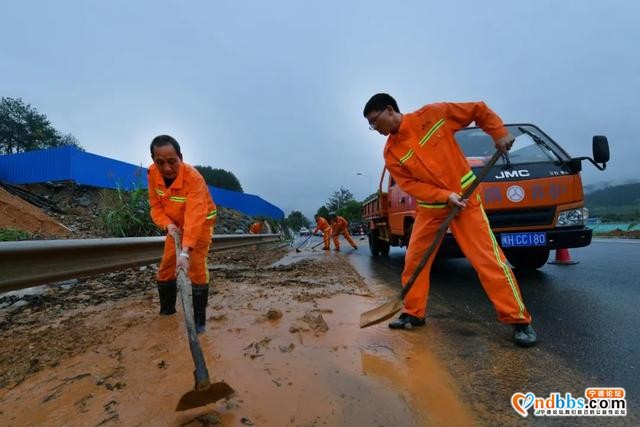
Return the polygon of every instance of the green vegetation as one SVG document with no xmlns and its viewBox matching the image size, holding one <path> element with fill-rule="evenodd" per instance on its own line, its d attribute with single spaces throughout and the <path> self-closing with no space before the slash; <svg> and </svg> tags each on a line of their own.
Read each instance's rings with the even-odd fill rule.
<svg viewBox="0 0 640 427">
<path fill-rule="evenodd" d="M 0 241 L 13 241 L 26 240 L 31 238 L 32 234 L 26 231 L 12 228 L 0 228 Z"/>
<path fill-rule="evenodd" d="M 296 232 L 298 232 L 301 227 L 310 227 L 311 223 L 308 218 L 307 218 L 299 211 L 292 211 L 285 220 L 285 224 Z"/>
<path fill-rule="evenodd" d="M 151 220 L 147 189 L 138 188 L 129 192 L 119 189 L 102 193 L 102 208 L 100 216 L 100 221 L 102 226 L 107 233 L 115 237 L 138 237 L 162 235 L 162 231 Z"/>
<path fill-rule="evenodd" d="M 627 184 L 614 186 L 589 193 L 585 195 L 585 202 L 590 212 L 590 217 L 597 217 L 606 222 L 640 222 L 640 183 L 635 184 Z"/>
<path fill-rule="evenodd" d="M 330 212 L 334 212 L 338 215 L 343 217 L 351 223 L 358 223 L 362 222 L 361 212 L 362 210 L 362 202 L 358 202 L 353 196 L 351 192 L 343 187 L 340 187 L 340 189 L 334 192 L 325 205 L 321 206 L 316 213 L 326 219 Z"/>
<path fill-rule="evenodd" d="M 66 145 L 72 145 L 81 149 L 77 139 L 72 134 L 62 134 L 53 127 L 45 115 L 40 113 L 29 104 L 25 104 L 20 98 L 15 99 L 2 97 L 0 101 L 0 154 L 11 154 L 33 150 L 50 148 Z"/>
<path fill-rule="evenodd" d="M 202 166 L 196 165 L 195 167 L 201 174 L 207 184 L 220 188 L 227 189 L 232 191 L 243 192 L 242 186 L 236 176 L 232 172 L 217 168 L 212 168 L 209 166 Z"/>
</svg>

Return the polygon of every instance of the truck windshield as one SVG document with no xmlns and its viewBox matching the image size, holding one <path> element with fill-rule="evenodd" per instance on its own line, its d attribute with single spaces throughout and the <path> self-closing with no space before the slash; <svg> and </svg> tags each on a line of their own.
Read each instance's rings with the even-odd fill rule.
<svg viewBox="0 0 640 427">
<path fill-rule="evenodd" d="M 547 136 L 533 125 L 506 125 L 516 140 L 509 153 L 511 164 L 533 163 L 562 162 L 569 160 L 568 156 Z M 495 146 L 492 138 L 480 128 L 467 128 L 457 132 L 455 137 L 472 167 L 482 167 L 495 151 Z M 497 164 L 502 164 L 505 160 L 501 158 Z"/>
</svg>

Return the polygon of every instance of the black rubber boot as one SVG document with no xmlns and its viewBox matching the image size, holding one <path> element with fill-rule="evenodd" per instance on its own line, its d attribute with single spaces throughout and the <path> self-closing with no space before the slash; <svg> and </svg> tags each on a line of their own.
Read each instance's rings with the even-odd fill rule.
<svg viewBox="0 0 640 427">
<path fill-rule="evenodd" d="M 425 318 L 420 318 L 410 315 L 406 313 L 402 313 L 398 319 L 392 321 L 388 324 L 389 328 L 394 329 L 413 329 L 411 328 L 425 325 Z"/>
<path fill-rule="evenodd" d="M 514 341 L 517 346 L 524 347 L 530 347 L 536 344 L 537 340 L 537 335 L 535 331 L 530 324 L 515 324 L 514 327 Z"/>
<path fill-rule="evenodd" d="M 175 280 L 170 281 L 157 281 L 157 285 L 160 302 L 160 315 L 171 315 L 176 313 L 175 306 L 177 289 Z"/>
<path fill-rule="evenodd" d="M 208 297 L 209 285 L 198 285 L 192 284 L 192 291 L 194 314 L 194 318 L 196 329 L 197 334 L 201 334 L 205 331 L 206 315 L 206 308 L 208 301 Z"/>
</svg>

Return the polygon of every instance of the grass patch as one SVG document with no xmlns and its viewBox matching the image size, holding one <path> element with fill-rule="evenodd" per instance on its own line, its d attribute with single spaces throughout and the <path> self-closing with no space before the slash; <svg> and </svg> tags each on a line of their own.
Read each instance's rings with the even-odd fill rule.
<svg viewBox="0 0 640 427">
<path fill-rule="evenodd" d="M 32 234 L 29 232 L 22 230 L 11 228 L 0 228 L 0 241 L 14 241 L 27 240 L 31 238 Z"/>
<path fill-rule="evenodd" d="M 150 207 L 148 199 L 148 193 L 146 189 L 138 188 L 131 191 L 125 191 L 118 188 L 116 191 L 102 192 L 100 222 L 103 229 L 110 235 L 116 237 L 142 237 L 163 235 L 161 231 L 153 222 L 150 215 Z"/>
</svg>

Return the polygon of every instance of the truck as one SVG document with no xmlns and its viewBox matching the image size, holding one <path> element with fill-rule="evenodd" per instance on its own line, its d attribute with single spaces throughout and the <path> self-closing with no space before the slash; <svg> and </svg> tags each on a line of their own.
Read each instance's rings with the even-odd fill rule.
<svg viewBox="0 0 640 427">
<path fill-rule="evenodd" d="M 508 261 L 515 268 L 521 270 L 536 270 L 546 265 L 551 249 L 584 247 L 590 244 L 593 231 L 587 227 L 588 210 L 585 206 L 581 174 L 583 160 L 589 161 L 599 169 L 604 170 L 609 159 L 609 145 L 606 136 L 594 136 L 592 142 L 593 157 L 572 157 L 555 141 L 537 126 L 525 123 L 505 125 L 516 139 L 508 155 L 499 160 L 476 191 L 480 196 L 494 234 Z M 368 226 L 369 245 L 372 256 L 387 256 L 392 246 L 408 246 L 416 213 L 416 199 L 401 189 L 383 167 L 378 192 L 363 202 L 362 215 Z M 477 173 L 495 153 L 495 146 L 491 137 L 478 127 L 470 127 L 458 131 L 455 137 L 473 171 Z M 463 257 L 462 253 L 448 229 L 436 256 L 443 257 Z"/>
</svg>

